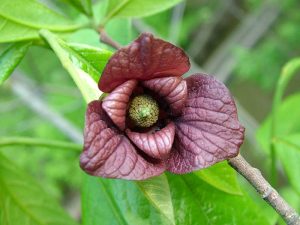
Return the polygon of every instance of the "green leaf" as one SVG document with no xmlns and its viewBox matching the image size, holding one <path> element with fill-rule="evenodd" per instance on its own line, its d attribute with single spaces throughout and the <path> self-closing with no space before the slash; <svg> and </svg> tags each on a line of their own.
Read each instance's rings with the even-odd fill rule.
<svg viewBox="0 0 300 225">
<path fill-rule="evenodd" d="M 76 54 L 77 52 L 73 49 L 68 47 L 68 45 L 63 41 L 50 32 L 46 30 L 41 30 L 40 35 L 45 39 L 56 54 L 61 62 L 63 66 L 69 73 L 80 90 L 84 98 L 88 102 L 98 99 L 102 94 L 100 90 L 98 89 L 97 84 L 93 79 L 92 76 L 96 76 L 95 74 L 91 76 L 91 75 L 86 72 L 94 70 L 92 63 L 88 62 L 86 57 L 83 57 L 84 54 Z M 100 53 L 96 55 L 98 57 Z"/>
<path fill-rule="evenodd" d="M 107 225 L 141 225 L 139 224 L 150 225 L 163 224 L 167 225 L 171 223 L 153 206 L 150 203 L 136 183 L 132 181 L 108 179 L 99 178 L 95 177 L 85 176 L 82 197 L 82 215 L 83 225 L 92 225 L 96 224 Z"/>
<path fill-rule="evenodd" d="M 44 5 L 35 0 L 13 0 L 15 1 L 7 0 L 1 0 L 0 15 L 8 20 L 12 21 L 18 24 L 24 25 L 33 28 L 44 28 L 49 29 L 55 31 L 61 31 L 74 30 L 80 27 L 80 24 L 76 24 L 72 21 L 63 16 L 48 8 Z"/>
<path fill-rule="evenodd" d="M 24 40 L 31 40 L 39 38 L 38 31 L 42 28 L 48 29 L 52 31 L 61 32 L 70 32 L 78 29 L 82 27 L 86 26 L 86 24 L 80 24 L 76 23 L 48 8 L 44 5 L 35 0 L 1 0 L 0 15 L 0 42 L 10 42 Z"/>
<path fill-rule="evenodd" d="M 288 97 L 282 102 L 278 108 L 276 114 L 276 121 L 277 119 L 276 128 L 277 126 L 276 133 L 276 137 L 284 137 L 289 134 L 300 133 L 300 122 L 299 118 L 300 112 L 300 92 L 299 94 L 295 94 Z M 269 153 L 269 149 L 271 137 L 271 116 L 269 116 L 262 124 L 260 128 L 258 129 L 257 134 L 257 139 L 263 150 L 267 153 Z"/>
<path fill-rule="evenodd" d="M 91 0 L 63 0 L 65 1 L 72 5 L 76 8 L 81 12 L 85 14 L 90 17 L 92 17 L 93 13 L 92 9 L 92 5 Z"/>
<path fill-rule="evenodd" d="M 278 159 L 279 159 L 283 166 L 285 172 L 287 176 L 290 183 L 297 193 L 300 195 L 300 184 L 299 180 L 300 174 L 300 133 L 296 134 L 294 134 L 289 136 L 274 138 L 274 143 L 276 147 L 276 151 Z"/>
<path fill-rule="evenodd" d="M 171 224 L 175 225 L 174 211 L 171 197 L 169 184 L 166 175 L 163 174 L 163 175 L 146 180 L 137 182 L 137 184 L 140 188 L 141 190 L 147 198 L 157 210 L 169 220 Z"/>
<path fill-rule="evenodd" d="M 195 175 L 199 177 L 206 182 L 216 188 L 227 193 L 237 195 L 241 195 L 243 194 L 240 188 L 240 186 L 237 180 L 236 172 L 226 163 L 228 162 L 221 162 L 219 163 L 214 165 L 208 168 L 194 172 Z"/>
<path fill-rule="evenodd" d="M 99 81 L 102 72 L 107 62 L 111 56 L 112 52 L 98 48 L 92 47 L 88 45 L 79 44 L 75 44 L 71 43 L 72 44 L 64 45 L 64 47 L 67 51 L 71 53 L 71 59 L 74 64 L 79 64 L 81 68 L 82 69 L 87 73 L 97 82 Z"/>
<path fill-rule="evenodd" d="M 300 111 L 300 94 L 296 94 L 288 97 L 282 102 L 277 109 L 276 114 L 276 136 L 272 138 L 271 135 L 272 124 L 271 123 L 271 115 L 266 119 L 258 130 L 257 133 L 257 139 L 262 148 L 266 153 L 270 153 L 269 151 L 270 141 L 272 141 L 275 148 L 276 154 L 278 158 L 282 164 L 291 184 L 299 194 L 300 192 L 300 185 L 298 181 L 299 175 L 300 156 L 299 149 L 296 147 L 299 143 L 297 139 L 300 137 L 294 134 L 300 134 L 300 123 L 299 119 Z"/>
<path fill-rule="evenodd" d="M 19 224 L 42 225 L 50 224 L 53 225 L 76 225 L 77 223 L 70 218 L 53 198 L 47 195 L 47 193 L 30 177 L 19 168 L 1 154 L 0 155 L 0 209 L 1 207 L 0 216 L 0 225 L 15 225 Z"/>
<path fill-rule="evenodd" d="M 11 42 L 26 40 L 32 40 L 37 39 L 39 38 L 38 34 L 38 30 L 18 23 L 16 23 L 1 16 L 0 17 L 0 43 Z"/>
<path fill-rule="evenodd" d="M 27 42 L 23 42 L 25 43 L 17 43 L 12 45 L 3 52 L 0 56 L 0 85 L 3 84 L 6 79 L 10 76 L 13 71 L 18 65 L 26 53 L 31 43 Z"/>
<path fill-rule="evenodd" d="M 211 187 L 210 185 L 200 179 L 198 179 L 196 175 L 192 174 L 178 176 L 169 174 L 168 177 L 171 189 L 173 203 L 175 210 L 174 214 L 176 215 L 176 224 L 208 224 L 221 225 L 225 224 L 254 225 L 260 224 L 261 225 L 267 225 L 269 223 L 262 211 L 250 197 L 246 193 L 241 196 L 228 194 Z"/>
<path fill-rule="evenodd" d="M 102 24 L 106 24 L 109 20 L 115 17 L 125 18 L 126 17 L 143 17 L 147 16 L 152 15 L 165 10 L 174 6 L 183 0 L 153 0 L 149 1 L 141 0 L 109 0 L 109 2 L 107 10 L 106 15 L 102 23 Z"/>
</svg>

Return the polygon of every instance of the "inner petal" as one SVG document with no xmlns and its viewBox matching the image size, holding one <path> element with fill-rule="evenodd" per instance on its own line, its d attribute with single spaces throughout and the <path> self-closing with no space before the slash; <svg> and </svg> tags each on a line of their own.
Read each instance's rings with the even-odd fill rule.
<svg viewBox="0 0 300 225">
<path fill-rule="evenodd" d="M 130 97 L 133 91 L 137 84 L 137 80 L 129 80 L 116 88 L 106 97 L 104 99 L 102 105 L 103 108 L 112 120 L 116 126 L 118 126 L 119 129 L 124 130 L 125 129 L 125 125 L 127 108 L 129 103 Z"/>
<path fill-rule="evenodd" d="M 129 129 L 126 130 L 126 133 L 130 140 L 140 149 L 150 156 L 157 159 L 162 159 L 166 158 L 169 154 L 173 144 L 175 132 L 175 126 L 173 122 L 170 122 L 167 126 L 160 130 L 153 132 L 155 133 L 148 132 L 144 133 L 134 132 Z"/>
<path fill-rule="evenodd" d="M 157 78 L 146 81 L 143 81 L 142 84 L 147 88 L 153 91 L 160 96 L 164 98 L 164 99 L 169 105 L 170 110 L 173 115 L 179 115 L 181 112 L 184 106 L 187 96 L 187 88 L 186 81 L 184 80 L 180 77 L 166 77 L 164 78 Z"/>
</svg>

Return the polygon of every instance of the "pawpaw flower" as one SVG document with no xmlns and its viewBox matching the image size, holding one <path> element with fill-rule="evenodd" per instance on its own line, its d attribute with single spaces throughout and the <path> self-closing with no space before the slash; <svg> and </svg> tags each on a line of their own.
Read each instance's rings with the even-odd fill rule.
<svg viewBox="0 0 300 225">
<path fill-rule="evenodd" d="M 129 45 L 119 50 L 111 57 L 104 70 L 98 84 L 100 90 L 109 94 L 103 100 L 95 100 L 88 104 L 84 136 L 84 149 L 80 158 L 80 164 L 82 169 L 89 174 L 102 177 L 135 180 L 141 180 L 156 176 L 166 171 L 178 174 L 188 173 L 209 166 L 237 155 L 244 138 L 244 129 L 238 120 L 236 107 L 234 101 L 225 85 L 221 83 L 211 76 L 204 74 L 196 74 L 184 79 L 182 75 L 188 71 L 190 67 L 189 59 L 183 50 L 165 41 L 155 38 L 150 34 L 144 33 Z"/>
</svg>

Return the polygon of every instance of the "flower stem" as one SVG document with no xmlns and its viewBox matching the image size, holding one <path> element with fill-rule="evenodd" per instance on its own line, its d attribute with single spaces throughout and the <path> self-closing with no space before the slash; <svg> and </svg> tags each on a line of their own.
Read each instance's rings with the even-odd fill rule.
<svg viewBox="0 0 300 225">
<path fill-rule="evenodd" d="M 57 148 L 75 150 L 76 152 L 80 152 L 82 149 L 82 145 L 80 145 L 68 142 L 60 141 L 45 139 L 38 138 L 22 137 L 1 137 L 0 140 L 0 148 L 7 146 L 18 145 L 35 146 L 53 148 Z"/>
<path fill-rule="evenodd" d="M 300 225 L 300 217 L 296 211 L 282 198 L 279 194 L 268 182 L 262 175 L 260 171 L 256 168 L 252 167 L 240 154 L 236 157 L 228 160 L 229 165 L 232 167 L 248 181 L 256 190 L 260 194 L 261 198 L 267 202 L 282 218 L 287 224 L 292 225 Z"/>
<path fill-rule="evenodd" d="M 97 31 L 100 35 L 100 41 L 118 50 L 119 49 L 122 47 L 119 43 L 115 42 L 105 31 L 103 27 L 99 27 L 97 30 Z"/>
</svg>

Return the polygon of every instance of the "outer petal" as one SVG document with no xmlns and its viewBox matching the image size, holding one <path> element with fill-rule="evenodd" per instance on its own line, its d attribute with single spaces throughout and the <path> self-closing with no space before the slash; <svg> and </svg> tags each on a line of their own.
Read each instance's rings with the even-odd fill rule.
<svg viewBox="0 0 300 225">
<path fill-rule="evenodd" d="M 109 92 L 121 84 L 130 79 L 144 80 L 148 80 L 153 78 L 170 76 L 180 76 L 189 70 L 190 64 L 187 56 L 184 51 L 168 42 L 153 37 L 153 35 L 147 33 L 143 33 L 132 43 L 128 46 L 117 51 L 110 59 L 103 72 L 100 80 L 98 84 L 100 89 L 105 92 Z"/>
<path fill-rule="evenodd" d="M 175 132 L 175 126 L 173 122 L 170 122 L 167 126 L 160 130 L 153 133 L 143 133 L 133 132 L 128 129 L 126 133 L 130 140 L 140 149 L 153 158 L 162 159 L 166 158 L 169 154 L 173 144 Z"/>
<path fill-rule="evenodd" d="M 165 99 L 165 100 L 169 105 L 171 112 L 175 115 L 176 115 L 180 114 L 184 106 L 187 96 L 187 88 L 186 81 L 184 80 L 180 77 L 166 77 L 164 78 L 156 78 L 146 81 L 143 82 L 143 85 L 148 88 L 152 90 L 157 94 Z"/>
<path fill-rule="evenodd" d="M 134 180 L 140 180 L 161 174 L 164 170 L 162 163 L 157 163 L 151 162 L 140 155 L 135 148 L 125 136 L 119 133 L 114 127 L 112 123 L 102 108 L 100 101 L 93 101 L 88 106 L 86 117 L 86 122 L 84 136 L 84 150 L 80 157 L 80 164 L 81 168 L 91 175 L 112 178 L 120 178 Z"/>
<path fill-rule="evenodd" d="M 235 104 L 227 88 L 221 83 L 210 76 L 197 74 L 187 78 L 188 96 L 182 115 L 176 122 L 176 131 L 174 143 L 168 163 L 168 170 L 174 173 L 186 173 L 200 168 L 204 168 L 223 160 L 236 156 L 238 154 L 240 145 L 243 143 L 244 135 L 244 129 L 239 122 L 237 118 L 237 112 Z"/>
<path fill-rule="evenodd" d="M 129 80 L 116 88 L 106 97 L 104 99 L 102 105 L 102 107 L 110 117 L 115 124 L 120 128 L 118 129 L 124 130 L 125 128 L 126 114 L 128 104 L 133 90 L 136 86 L 138 81 L 134 80 Z"/>
</svg>

